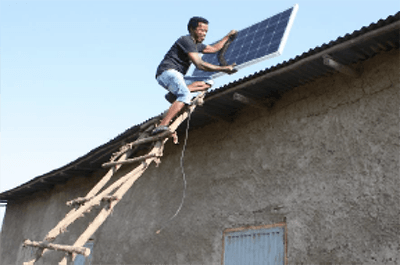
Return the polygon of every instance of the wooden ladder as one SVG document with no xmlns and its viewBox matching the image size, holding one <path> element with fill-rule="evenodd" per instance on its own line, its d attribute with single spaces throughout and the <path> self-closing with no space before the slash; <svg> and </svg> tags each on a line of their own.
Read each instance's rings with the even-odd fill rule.
<svg viewBox="0 0 400 265">
<path fill-rule="evenodd" d="M 145 171 L 153 161 L 158 165 L 163 154 L 164 145 L 168 140 L 171 135 L 176 134 L 176 130 L 182 122 L 186 120 L 196 107 L 203 104 L 205 92 L 201 92 L 192 100 L 192 104 L 188 106 L 184 110 L 171 124 L 168 131 L 163 132 L 154 136 L 149 136 L 155 125 L 150 121 L 146 126 L 141 126 L 142 130 L 136 140 L 121 147 L 120 151 L 114 154 L 110 162 L 103 164 L 103 167 L 111 167 L 103 177 L 89 192 L 85 197 L 80 197 L 66 203 L 70 206 L 76 206 L 45 236 L 44 240 L 39 242 L 26 239 L 23 244 L 25 246 L 37 247 L 38 248 L 33 259 L 22 264 L 27 265 L 32 265 L 49 250 L 65 251 L 66 255 L 59 263 L 59 265 L 67 265 L 67 261 L 74 261 L 77 254 L 88 256 L 90 255 L 90 249 L 83 246 L 103 223 L 112 212 L 115 206 L 134 183 Z M 100 211 L 93 221 L 79 237 L 72 246 L 56 244 L 50 243 L 55 240 L 57 236 L 65 232 L 68 226 L 89 211 L 95 206 L 99 205 L 103 201 L 109 202 Z M 103 189 L 117 170 L 124 164 L 130 163 L 141 162 L 138 166 L 122 176 L 108 187 Z M 148 154 L 130 159 L 127 158 L 136 152 L 139 145 L 154 143 Z"/>
</svg>

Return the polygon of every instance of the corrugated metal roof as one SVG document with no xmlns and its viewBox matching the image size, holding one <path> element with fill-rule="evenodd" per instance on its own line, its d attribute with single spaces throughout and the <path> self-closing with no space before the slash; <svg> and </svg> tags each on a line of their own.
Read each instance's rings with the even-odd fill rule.
<svg viewBox="0 0 400 265">
<path fill-rule="evenodd" d="M 258 72 L 246 77 L 225 85 L 207 94 L 203 107 L 199 108 L 192 114 L 190 127 L 194 129 L 205 125 L 211 122 L 221 120 L 232 120 L 241 108 L 245 106 L 243 102 L 233 99 L 235 92 L 239 92 L 243 96 L 259 100 L 274 97 L 278 98 L 282 92 L 313 81 L 321 77 L 332 74 L 337 71 L 323 63 L 323 57 L 329 55 L 337 62 L 343 65 L 351 65 L 371 58 L 381 52 L 399 48 L 400 12 L 397 14 L 362 28 L 328 43 L 310 50 L 290 60 Z M 108 161 L 112 153 L 116 152 L 123 145 L 136 139 L 141 125 L 149 121 L 145 121 L 144 123 L 134 126 L 112 140 L 65 166 L 33 179 L 26 183 L 0 194 L 0 202 L 22 198 L 40 190 L 48 189 L 57 184 L 66 182 L 70 178 L 78 176 L 88 176 L 100 168 L 103 163 Z"/>
</svg>

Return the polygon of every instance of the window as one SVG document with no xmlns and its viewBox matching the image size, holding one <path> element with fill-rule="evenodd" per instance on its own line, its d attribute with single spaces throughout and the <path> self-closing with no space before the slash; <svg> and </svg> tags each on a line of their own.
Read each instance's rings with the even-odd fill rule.
<svg viewBox="0 0 400 265">
<path fill-rule="evenodd" d="M 255 227 L 251 227 L 232 229 L 228 229 L 224 231 L 223 242 L 224 253 L 223 254 L 223 265 L 230 265 L 254 264 L 265 265 L 286 265 L 286 227 L 284 223 L 274 225 Z"/>
<path fill-rule="evenodd" d="M 91 252 L 89 256 L 87 257 L 83 256 L 85 255 L 78 254 L 75 259 L 74 261 L 74 265 L 91 265 L 92 263 L 91 264 L 92 259 L 92 255 L 94 243 L 92 240 L 89 240 L 84 246 L 84 247 L 89 248 Z"/>
</svg>

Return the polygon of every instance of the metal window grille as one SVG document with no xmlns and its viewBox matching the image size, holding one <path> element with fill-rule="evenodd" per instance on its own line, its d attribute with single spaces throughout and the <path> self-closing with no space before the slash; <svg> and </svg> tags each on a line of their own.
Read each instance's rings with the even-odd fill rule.
<svg viewBox="0 0 400 265">
<path fill-rule="evenodd" d="M 224 234 L 224 246 L 223 265 L 285 265 L 286 251 L 286 239 L 285 228 L 284 224 L 279 226 L 267 227 L 254 227 L 250 229 L 236 229 L 226 230 Z"/>
</svg>

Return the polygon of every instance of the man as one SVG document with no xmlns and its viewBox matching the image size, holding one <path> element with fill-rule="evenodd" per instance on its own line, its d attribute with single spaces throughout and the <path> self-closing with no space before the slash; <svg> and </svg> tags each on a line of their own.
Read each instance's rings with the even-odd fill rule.
<svg viewBox="0 0 400 265">
<path fill-rule="evenodd" d="M 234 64 L 226 66 L 219 66 L 208 63 L 202 60 L 199 53 L 215 53 L 221 50 L 230 37 L 236 34 L 237 30 L 232 30 L 223 38 L 218 42 L 212 46 L 202 44 L 208 31 L 208 21 L 201 17 L 194 17 L 189 20 L 188 27 L 189 35 L 180 37 L 173 45 L 167 53 L 157 69 L 156 76 L 158 83 L 170 92 L 166 96 L 167 100 L 171 102 L 172 104 L 163 120 L 152 132 L 153 135 L 169 130 L 168 126 L 171 120 L 181 111 L 185 104 L 189 104 L 192 97 L 191 92 L 203 91 L 208 89 L 213 85 L 213 81 L 209 80 L 191 81 L 184 77 L 188 70 L 191 63 L 201 70 L 213 72 L 223 72 L 231 74 L 237 71 Z"/>
</svg>

